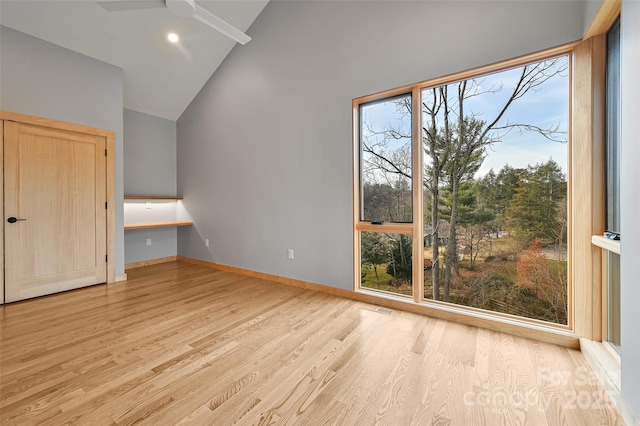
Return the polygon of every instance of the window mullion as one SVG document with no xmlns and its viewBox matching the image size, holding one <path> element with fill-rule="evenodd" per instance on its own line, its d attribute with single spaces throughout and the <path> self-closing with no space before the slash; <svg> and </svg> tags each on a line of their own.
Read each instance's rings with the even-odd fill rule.
<svg viewBox="0 0 640 426">
<path fill-rule="evenodd" d="M 423 205 L 423 165 L 422 128 L 422 92 L 418 86 L 414 86 L 412 90 L 412 118 L 413 184 L 413 288 L 414 302 L 421 303 L 424 298 L 424 253 L 423 224 L 424 220 Z"/>
<path fill-rule="evenodd" d="M 361 170 L 360 147 L 359 139 L 360 137 L 360 122 L 359 103 L 355 98 L 352 102 L 352 120 L 353 154 L 353 236 L 353 255 L 354 265 L 353 269 L 354 277 L 354 290 L 360 290 L 360 231 L 356 228 L 360 220 L 361 205 L 360 176 Z"/>
</svg>

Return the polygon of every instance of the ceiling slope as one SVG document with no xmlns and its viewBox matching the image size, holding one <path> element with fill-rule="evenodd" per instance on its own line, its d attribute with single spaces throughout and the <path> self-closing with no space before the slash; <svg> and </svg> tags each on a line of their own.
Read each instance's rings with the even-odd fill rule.
<svg viewBox="0 0 640 426">
<path fill-rule="evenodd" d="M 51 1 L 19 0 L 0 0 L 0 24 L 63 47 L 122 68 L 124 76 L 124 107 L 171 120 L 177 120 L 202 87 L 237 43 L 220 33 L 195 19 L 178 17 L 166 8 L 109 12 L 94 1 L 60 0 Z M 269 1 L 209 1 L 197 0 L 197 4 L 245 33 Z M 175 44 L 168 42 L 167 35 L 171 31 L 179 35 L 180 41 Z M 238 43 L 237 48 L 244 47 Z"/>
</svg>

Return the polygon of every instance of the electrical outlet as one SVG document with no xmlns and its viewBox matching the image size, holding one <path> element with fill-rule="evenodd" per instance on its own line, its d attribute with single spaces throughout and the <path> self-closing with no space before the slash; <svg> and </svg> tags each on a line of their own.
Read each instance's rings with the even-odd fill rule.
<svg viewBox="0 0 640 426">
<path fill-rule="evenodd" d="M 146 209 L 151 209 L 152 207 L 151 202 L 146 202 Z"/>
<path fill-rule="evenodd" d="M 205 239 L 205 246 L 208 247 L 209 247 L 209 239 Z"/>
<path fill-rule="evenodd" d="M 151 238 L 147 238 L 146 240 L 146 244 L 147 246 L 151 246 L 152 244 L 152 240 Z"/>
<path fill-rule="evenodd" d="M 288 249 L 288 259 L 293 260 L 294 258 L 294 250 L 292 249 Z"/>
</svg>

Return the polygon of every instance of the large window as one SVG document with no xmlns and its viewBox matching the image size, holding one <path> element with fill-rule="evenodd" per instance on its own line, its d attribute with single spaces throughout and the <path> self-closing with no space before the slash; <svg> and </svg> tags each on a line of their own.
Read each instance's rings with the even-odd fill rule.
<svg viewBox="0 0 640 426">
<path fill-rule="evenodd" d="M 428 305 L 433 303 L 480 309 L 563 325 L 568 324 L 568 179 L 569 173 L 568 150 L 570 60 L 567 53 L 500 67 L 465 73 L 464 78 L 431 84 L 427 82 L 406 88 L 408 95 L 371 97 L 353 102 L 357 115 L 357 208 L 359 212 L 355 225 L 360 289 L 412 295 L 416 302 Z"/>
<path fill-rule="evenodd" d="M 413 198 L 412 99 L 411 94 L 405 94 L 359 105 L 359 140 L 358 144 L 360 179 L 359 223 L 365 224 L 358 236 L 360 264 L 360 287 L 408 296 L 413 294 L 412 276 L 413 272 L 412 249 Z"/>
<path fill-rule="evenodd" d="M 422 93 L 425 204 L 424 229 L 427 236 L 424 256 L 432 266 L 425 278 L 425 297 L 438 300 L 567 325 L 567 131 L 569 88 L 567 55 L 491 74 L 424 89 Z"/>
<path fill-rule="evenodd" d="M 606 228 L 611 238 L 618 238 L 620 233 L 620 199 L 619 195 L 620 136 L 620 25 L 619 19 L 617 20 L 607 34 L 606 87 L 606 176 L 607 180 L 606 195 L 607 219 Z M 604 310 L 607 314 L 605 319 L 607 327 L 604 327 L 605 337 L 616 351 L 620 352 L 621 341 L 620 336 L 620 254 L 612 251 L 605 251 L 605 267 L 606 305 Z"/>
<path fill-rule="evenodd" d="M 620 24 L 618 19 L 607 34 L 606 97 L 606 120 L 607 134 L 606 141 L 607 217 L 606 230 L 615 233 L 620 233 L 620 205 L 619 190 L 620 184 L 619 180 L 620 148 L 620 35 Z"/>
</svg>

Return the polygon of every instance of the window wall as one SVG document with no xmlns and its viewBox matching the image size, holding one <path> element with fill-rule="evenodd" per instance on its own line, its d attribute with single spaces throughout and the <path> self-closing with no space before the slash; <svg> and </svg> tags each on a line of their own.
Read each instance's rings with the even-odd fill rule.
<svg viewBox="0 0 640 426">
<path fill-rule="evenodd" d="M 568 246 L 569 228 L 569 133 L 571 70 L 570 45 L 549 52 L 406 87 L 393 91 L 354 100 L 354 124 L 356 199 L 355 231 L 357 288 L 362 291 L 412 298 L 416 303 L 537 321 L 559 326 L 570 326 L 570 291 Z"/>
</svg>

